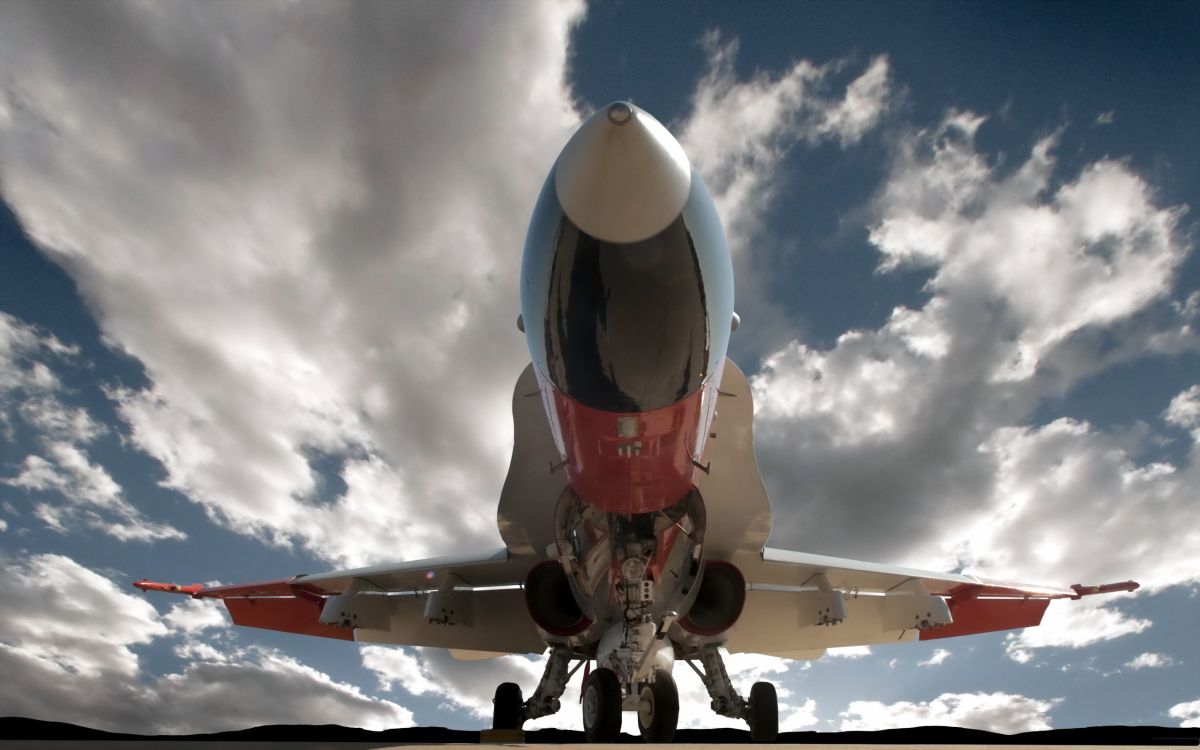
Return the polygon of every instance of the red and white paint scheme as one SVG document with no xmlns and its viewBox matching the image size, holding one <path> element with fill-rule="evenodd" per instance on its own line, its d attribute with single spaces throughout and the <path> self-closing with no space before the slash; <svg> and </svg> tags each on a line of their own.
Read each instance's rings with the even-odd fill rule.
<svg viewBox="0 0 1200 750">
<path fill-rule="evenodd" d="M 614 102 L 585 121 L 553 164 L 531 218 L 522 261 L 520 327 L 532 360 L 513 389 L 514 445 L 509 471 L 499 496 L 498 527 L 504 546 L 494 550 L 232 586 L 181 585 L 137 581 L 139 589 L 223 600 L 235 624 L 338 639 L 447 648 L 460 659 L 549 651 L 542 680 L 527 699 L 515 683 L 503 683 L 495 691 L 493 728 L 517 731 L 524 721 L 555 713 L 568 680 L 584 664 L 583 730 L 590 741 L 613 741 L 619 734 L 622 711 L 635 711 L 645 740 L 668 741 L 674 734 L 680 704 L 672 673 L 676 661 L 687 661 L 702 676 L 716 713 L 745 720 L 755 741 L 775 740 L 778 724 L 775 687 L 759 681 L 745 697 L 732 686 L 722 663 L 722 651 L 817 659 L 827 648 L 951 637 L 1038 625 L 1050 601 L 1136 589 L 1134 581 L 1096 586 L 1047 587 L 1010 583 L 765 547 L 773 516 L 754 456 L 752 394 L 744 375 L 726 355 L 731 334 L 736 328 L 732 266 L 713 200 L 681 147 L 661 123 L 629 102 Z"/>
</svg>

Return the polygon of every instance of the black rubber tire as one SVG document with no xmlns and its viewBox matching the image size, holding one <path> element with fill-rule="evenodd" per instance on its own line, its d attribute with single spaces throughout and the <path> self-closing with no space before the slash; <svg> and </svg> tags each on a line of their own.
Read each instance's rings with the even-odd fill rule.
<svg viewBox="0 0 1200 750">
<path fill-rule="evenodd" d="M 771 682 L 756 682 L 751 689 L 749 701 L 751 739 L 755 742 L 775 742 L 778 735 L 778 708 L 776 688 Z"/>
<path fill-rule="evenodd" d="M 622 695 L 619 680 L 615 672 L 607 668 L 599 668 L 590 673 L 582 695 L 583 728 L 586 739 L 590 742 L 615 742 L 619 737 L 621 725 Z"/>
<path fill-rule="evenodd" d="M 677 726 L 679 710 L 679 697 L 677 687 L 670 673 L 656 668 L 654 682 L 641 687 L 640 702 L 648 705 L 648 710 L 644 710 L 640 704 L 638 712 L 638 722 L 640 731 L 644 741 L 650 743 L 666 743 L 673 739 Z"/>
<path fill-rule="evenodd" d="M 520 688 L 516 683 L 507 682 L 501 684 L 497 687 L 493 701 L 493 729 L 520 729 L 523 723 L 523 699 Z"/>
</svg>

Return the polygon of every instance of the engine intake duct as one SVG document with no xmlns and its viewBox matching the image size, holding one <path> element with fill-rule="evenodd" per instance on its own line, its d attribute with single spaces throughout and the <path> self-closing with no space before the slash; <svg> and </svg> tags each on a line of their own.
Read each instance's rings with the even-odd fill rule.
<svg viewBox="0 0 1200 750">
<path fill-rule="evenodd" d="M 546 560 L 533 567 L 526 578 L 524 589 L 527 608 L 536 625 L 548 633 L 559 636 L 573 636 L 583 631 L 592 623 L 582 611 L 571 589 L 571 584 L 566 572 L 558 561 Z"/>
<path fill-rule="evenodd" d="M 696 596 L 686 616 L 679 620 L 679 624 L 690 633 L 703 636 L 713 636 L 724 632 L 734 625 L 742 612 L 746 597 L 746 586 L 744 577 L 736 566 L 726 561 L 707 561 L 704 565 L 702 576 Z"/>
</svg>

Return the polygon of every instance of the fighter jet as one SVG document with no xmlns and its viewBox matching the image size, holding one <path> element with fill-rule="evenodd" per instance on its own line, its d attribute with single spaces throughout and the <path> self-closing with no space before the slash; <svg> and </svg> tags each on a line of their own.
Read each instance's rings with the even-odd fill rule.
<svg viewBox="0 0 1200 750">
<path fill-rule="evenodd" d="M 137 588 L 222 600 L 237 625 L 362 642 L 447 648 L 458 658 L 547 653 L 544 675 L 529 698 L 511 681 L 495 689 L 493 727 L 506 730 L 559 711 L 566 682 L 583 665 L 582 722 L 588 741 L 616 740 L 624 711 L 633 711 L 646 741 L 669 741 L 675 732 L 680 704 L 672 669 L 681 661 L 700 674 L 716 714 L 746 721 L 754 741 L 774 741 L 779 727 L 776 689 L 766 681 L 739 695 L 724 668 L 722 651 L 815 659 L 827 648 L 935 639 L 1038 625 L 1050 600 L 1136 589 L 1137 583 L 1060 587 L 1017 584 L 766 547 L 773 515 L 754 456 L 752 392 L 743 373 L 726 355 L 732 332 L 737 330 L 732 263 L 714 201 L 678 141 L 650 114 L 628 102 L 614 102 L 584 121 L 551 168 L 531 218 L 523 252 L 518 324 L 531 356 L 513 391 L 514 449 L 497 507 L 501 549 L 238 585 L 179 585 L 137 581 Z"/>
</svg>

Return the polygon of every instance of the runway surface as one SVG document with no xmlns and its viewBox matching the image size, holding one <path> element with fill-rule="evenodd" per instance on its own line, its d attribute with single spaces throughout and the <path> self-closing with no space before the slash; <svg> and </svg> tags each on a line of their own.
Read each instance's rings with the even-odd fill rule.
<svg viewBox="0 0 1200 750">
<path fill-rule="evenodd" d="M 390 748 L 418 748 L 427 749 L 480 747 L 474 744 L 409 744 L 358 742 L 210 742 L 174 739 L 65 740 L 45 739 L 0 739 L 0 748 L 8 750 L 117 750 L 151 748 L 158 750 L 382 750 Z M 923 745 L 787 744 L 769 745 L 725 743 L 721 744 L 682 743 L 670 745 L 681 750 L 757 750 L 767 746 L 813 750 L 1013 750 L 1013 745 Z M 497 748 L 535 748 L 539 750 L 580 750 L 584 747 L 597 750 L 628 750 L 632 744 L 535 744 L 508 743 L 493 745 Z M 1018 745 L 1021 750 L 1060 750 L 1064 748 L 1078 748 L 1084 750 L 1120 750 L 1124 748 L 1178 748 L 1181 743 L 1166 743 L 1162 745 Z"/>
</svg>

